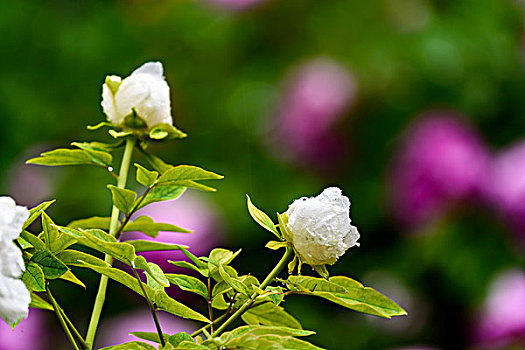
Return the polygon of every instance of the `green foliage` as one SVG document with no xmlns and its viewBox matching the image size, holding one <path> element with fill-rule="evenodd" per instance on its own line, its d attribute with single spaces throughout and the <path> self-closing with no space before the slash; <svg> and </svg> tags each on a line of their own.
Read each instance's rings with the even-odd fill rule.
<svg viewBox="0 0 525 350">
<path fill-rule="evenodd" d="M 227 348 L 232 348 L 236 347 L 245 348 L 268 349 L 293 350 L 319 350 L 320 348 L 300 339 L 294 338 L 312 335 L 314 332 L 291 328 L 270 326 L 258 326 L 252 325 L 237 328 L 231 332 L 227 332 L 218 338 L 205 341 L 203 344 L 208 345 L 214 344 L 219 347 L 223 346 Z M 216 348 L 209 347 L 211 350 Z"/>
<path fill-rule="evenodd" d="M 176 199 L 182 195 L 187 188 L 177 184 L 166 183 L 161 185 L 159 184 L 155 185 L 146 195 L 138 207 L 138 209 L 142 208 L 152 203 Z"/>
<path fill-rule="evenodd" d="M 126 214 L 130 212 L 134 205 L 137 194 L 134 191 L 117 187 L 113 185 L 108 185 L 108 187 L 112 193 L 113 203 L 120 211 Z"/>
<path fill-rule="evenodd" d="M 135 258 L 135 250 L 133 246 L 127 243 L 120 242 L 116 242 L 115 238 L 100 230 L 95 229 L 91 230 L 84 230 L 80 229 L 78 230 L 66 227 L 57 226 L 60 231 L 76 239 L 78 243 L 101 252 L 109 255 L 129 265 Z"/>
<path fill-rule="evenodd" d="M 285 311 L 283 307 L 278 306 L 273 303 L 269 303 L 267 302 L 250 309 L 241 316 L 246 323 L 250 325 L 259 325 L 281 327 L 285 327 L 297 329 L 303 329 L 299 321 Z"/>
<path fill-rule="evenodd" d="M 39 266 L 42 270 L 46 279 L 57 279 L 69 270 L 67 266 L 54 255 L 50 251 L 44 250 L 38 252 L 30 258 L 29 264 L 33 263 Z"/>
<path fill-rule="evenodd" d="M 190 231 L 172 224 L 162 223 L 155 223 L 149 216 L 140 216 L 134 220 L 130 220 L 122 229 L 123 232 L 139 231 L 155 239 L 160 231 L 191 233 Z M 75 220 L 69 223 L 68 226 L 75 229 L 94 229 L 109 230 L 110 222 L 110 217 L 92 217 L 90 218 Z"/>
<path fill-rule="evenodd" d="M 61 148 L 42 153 L 40 156 L 29 160 L 25 163 L 32 164 L 50 166 L 82 165 L 96 165 L 104 167 L 110 167 L 112 160 L 111 154 L 104 151 L 89 149 L 65 149 Z"/>
<path fill-rule="evenodd" d="M 29 291 L 34 292 L 32 291 L 39 292 L 45 292 L 45 280 L 44 273 L 41 267 L 37 263 L 33 262 L 29 262 L 26 266 L 25 270 L 21 277 L 21 279 L 24 283 Z"/>
<path fill-rule="evenodd" d="M 178 250 L 182 250 L 187 248 L 187 246 L 173 244 L 156 242 L 155 241 L 139 240 L 130 240 L 125 242 L 131 245 L 135 248 L 135 252 L 159 251 Z"/>
<path fill-rule="evenodd" d="M 136 177 L 137 182 L 147 187 L 149 187 L 154 184 L 160 174 L 156 171 L 151 171 L 145 168 L 139 164 L 135 162 L 135 167 L 137 168 Z"/>
<path fill-rule="evenodd" d="M 25 229 L 39 217 L 49 206 L 55 202 L 55 200 L 51 200 L 53 201 L 48 201 L 44 202 L 33 208 L 29 211 L 30 214 L 28 218 L 25 222 L 23 226 L 23 229 Z"/>
<path fill-rule="evenodd" d="M 146 216 L 141 216 L 130 222 L 123 229 L 124 232 L 136 231 L 140 231 L 149 236 L 155 238 L 160 231 L 176 232 L 183 233 L 191 233 L 191 231 L 185 229 L 178 226 L 172 224 L 162 223 L 155 223 L 150 217 Z"/>
<path fill-rule="evenodd" d="M 175 300 L 171 298 L 163 291 L 157 291 L 147 285 L 144 286 L 149 299 L 155 302 L 158 308 L 181 317 L 208 323 L 209 321 L 206 317 Z M 113 280 L 122 284 L 143 297 L 144 295 L 136 279 L 125 272 L 116 268 L 96 266 L 80 261 L 78 266 L 88 268 L 94 271 L 107 276 Z"/>
<path fill-rule="evenodd" d="M 42 224 L 44 235 L 44 241 L 47 249 L 56 254 L 74 244 L 78 241 L 77 240 L 66 234 L 61 233 L 56 226 L 50 217 L 44 212 L 42 212 Z"/>
<path fill-rule="evenodd" d="M 158 350 L 153 347 L 153 346 L 146 343 L 133 341 L 135 342 L 129 342 L 117 345 L 106 347 L 99 349 L 100 350 Z"/>
<path fill-rule="evenodd" d="M 186 275 L 180 274 L 164 274 L 168 281 L 178 286 L 182 290 L 191 292 L 199 295 L 206 299 L 208 298 L 208 290 L 205 284 L 198 279 L 194 277 Z"/>
<path fill-rule="evenodd" d="M 344 276 L 336 276 L 332 277 L 327 281 L 323 279 L 305 276 L 289 276 L 288 281 L 294 293 L 303 294 L 321 297 L 337 304 L 356 311 L 385 318 L 389 318 L 408 314 L 402 308 L 393 301 L 371 288 L 367 287 L 352 279 Z"/>
<path fill-rule="evenodd" d="M 273 233 L 280 241 L 282 238 L 275 226 L 275 225 L 268 215 L 253 205 L 252 201 L 248 195 L 246 195 L 247 199 L 247 203 L 249 212 L 251 216 L 260 226 Z"/>
<path fill-rule="evenodd" d="M 145 271 L 148 286 L 149 286 L 155 290 L 161 290 L 163 291 L 165 287 L 169 287 L 170 283 L 159 266 L 149 261 L 148 265 L 149 269 Z"/>
<path fill-rule="evenodd" d="M 159 333 L 145 332 L 130 332 L 129 334 L 141 339 L 158 343 L 160 343 Z M 169 335 L 165 334 L 163 334 L 164 340 L 167 341 L 169 337 Z"/>
<path fill-rule="evenodd" d="M 29 306 L 31 308 L 41 309 L 43 310 L 54 311 L 54 310 L 53 306 L 37 294 L 33 292 L 31 294 L 31 302 Z"/>
</svg>

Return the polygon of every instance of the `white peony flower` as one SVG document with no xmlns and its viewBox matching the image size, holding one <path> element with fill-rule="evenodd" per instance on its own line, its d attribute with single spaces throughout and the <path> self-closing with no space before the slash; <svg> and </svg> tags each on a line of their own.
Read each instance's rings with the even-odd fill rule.
<svg viewBox="0 0 525 350">
<path fill-rule="evenodd" d="M 123 123 L 125 117 L 131 114 L 134 108 L 139 116 L 145 120 L 149 128 L 161 123 L 172 124 L 170 97 L 169 87 L 163 76 L 163 65 L 159 62 L 149 62 L 144 64 L 133 72 L 130 76 L 122 80 L 120 76 L 107 76 L 103 85 L 102 102 L 103 111 L 107 116 L 109 121 L 114 124 L 119 124 Z"/>
<path fill-rule="evenodd" d="M 14 244 L 13 240 L 17 239 L 22 229 L 23 224 L 29 216 L 29 212 L 26 207 L 17 206 L 13 199 L 9 197 L 0 197 L 0 317 L 9 324 L 14 324 L 22 318 L 27 317 L 29 304 L 31 300 L 30 294 L 25 285 L 19 278 L 22 273 L 25 269 L 22 253 L 18 247 Z"/>
<path fill-rule="evenodd" d="M 349 198 L 343 195 L 341 189 L 334 187 L 324 189 L 317 197 L 301 198 L 294 201 L 289 207 L 287 213 L 288 221 L 287 226 L 290 235 L 289 239 L 303 262 L 313 266 L 317 265 L 332 264 L 345 253 L 348 248 L 358 245 L 359 234 L 356 227 L 351 225 L 351 221 L 349 217 L 350 205 Z"/>
</svg>

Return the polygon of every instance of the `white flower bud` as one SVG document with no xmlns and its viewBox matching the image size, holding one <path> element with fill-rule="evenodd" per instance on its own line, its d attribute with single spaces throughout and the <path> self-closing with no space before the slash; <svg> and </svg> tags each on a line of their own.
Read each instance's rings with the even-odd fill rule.
<svg viewBox="0 0 525 350">
<path fill-rule="evenodd" d="M 345 253 L 348 248 L 358 245 L 359 234 L 356 227 L 351 225 L 351 221 L 349 217 L 350 203 L 348 197 L 344 196 L 339 188 L 332 187 L 324 189 L 320 196 L 308 198 L 304 197 L 296 200 L 289 206 L 287 213 L 288 221 L 287 226 L 293 246 L 303 262 L 310 265 L 317 265 L 332 264 Z"/>
<path fill-rule="evenodd" d="M 103 86 L 102 99 L 102 107 L 110 122 L 117 125 L 122 123 L 125 117 L 131 114 L 133 108 L 139 116 L 145 120 L 149 128 L 161 123 L 168 124 L 172 124 L 170 97 L 169 87 L 163 76 L 163 65 L 159 62 L 148 62 L 137 69 L 128 77 L 122 80 L 119 76 L 108 76 Z"/>
<path fill-rule="evenodd" d="M 25 285 L 19 278 L 22 273 L 25 269 L 24 263 L 20 249 L 12 241 L 17 239 L 22 229 L 23 224 L 29 216 L 29 212 L 26 207 L 17 206 L 13 199 L 9 197 L 0 197 L 0 317 L 9 324 L 14 324 L 22 318 L 27 317 L 29 304 L 31 300 L 30 294 Z"/>
</svg>

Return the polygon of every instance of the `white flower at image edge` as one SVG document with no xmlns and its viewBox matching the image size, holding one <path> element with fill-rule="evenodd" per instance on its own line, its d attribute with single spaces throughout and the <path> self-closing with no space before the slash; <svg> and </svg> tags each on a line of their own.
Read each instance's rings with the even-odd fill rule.
<svg viewBox="0 0 525 350">
<path fill-rule="evenodd" d="M 169 87 L 163 76 L 163 65 L 159 62 L 149 62 L 144 64 L 133 72 L 130 76 L 122 80 L 120 76 L 108 76 L 103 84 L 102 101 L 101 105 L 110 122 L 117 125 L 122 123 L 125 117 L 131 114 L 133 109 L 145 120 L 149 128 L 159 124 L 172 124 L 170 97 L 170 92 Z"/>
<path fill-rule="evenodd" d="M 17 206 L 13 199 L 9 197 L 0 197 L 0 317 L 7 323 L 11 325 L 15 324 L 22 318 L 27 317 L 29 304 L 31 300 L 30 294 L 25 285 L 19 278 L 25 268 L 21 250 L 12 242 L 19 237 L 23 224 L 29 216 L 29 212 L 26 207 Z"/>
<path fill-rule="evenodd" d="M 349 215 L 350 209 L 350 201 L 348 197 L 344 196 L 339 188 L 335 187 L 325 188 L 317 197 L 301 198 L 294 201 L 287 210 L 288 221 L 287 226 L 293 246 L 303 262 L 312 265 L 332 264 L 345 253 L 348 248 L 358 245 L 359 234 L 356 227 L 352 225 Z"/>
</svg>

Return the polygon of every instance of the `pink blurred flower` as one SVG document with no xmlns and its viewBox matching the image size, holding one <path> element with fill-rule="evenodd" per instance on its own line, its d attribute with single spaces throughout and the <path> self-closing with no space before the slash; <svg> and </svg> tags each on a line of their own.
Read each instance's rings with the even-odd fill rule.
<svg viewBox="0 0 525 350">
<path fill-rule="evenodd" d="M 254 7 L 260 3 L 267 1 L 268 0 L 207 0 L 210 4 L 215 5 L 222 8 L 230 10 L 238 11 L 239 10 L 243 10 Z"/>
<path fill-rule="evenodd" d="M 272 146 L 277 154 L 282 155 L 300 164 L 308 164 L 325 165 L 330 164 L 341 157 L 345 148 L 343 139 L 337 135 L 335 128 L 355 99 L 357 87 L 355 80 L 347 69 L 328 58 L 322 58 L 309 61 L 293 72 L 288 80 L 282 100 L 277 110 L 274 120 Z"/>
<path fill-rule="evenodd" d="M 137 331 L 146 332 L 157 332 L 152 316 L 149 309 L 145 308 L 122 314 L 117 316 L 103 321 L 99 331 L 100 337 L 97 341 L 97 348 L 134 341 L 140 341 L 154 345 L 158 345 L 150 341 L 142 340 L 128 333 Z M 192 332 L 198 328 L 196 324 L 165 312 L 161 311 L 157 313 L 161 327 L 163 333 L 171 335 L 180 332 Z"/>
<path fill-rule="evenodd" d="M 479 344 L 491 348 L 502 348 L 514 341 L 523 341 L 522 345 L 525 347 L 525 271 L 516 269 L 511 269 L 505 271 L 498 275 L 492 282 L 489 289 L 488 295 L 480 312 L 474 330 L 474 340 Z"/>
<path fill-rule="evenodd" d="M 452 113 L 448 112 L 430 112 L 418 117 L 405 134 L 401 148 L 394 159 L 389 181 L 392 209 L 396 218 L 407 226 L 418 227 L 436 218 L 441 213 L 454 201 L 463 200 L 474 195 L 478 195 L 481 179 L 486 169 L 489 157 L 488 152 L 475 130 Z"/>
<path fill-rule="evenodd" d="M 525 235 L 525 140 L 521 140 L 495 156 L 492 160 L 483 187 L 484 193 L 489 203 L 496 208 L 496 210 L 508 220 L 512 226 Z"/>
<path fill-rule="evenodd" d="M 138 211 L 134 216 L 134 218 L 144 215 L 151 217 L 156 222 L 170 223 L 194 232 L 192 233 L 160 232 L 155 240 L 161 242 L 180 244 L 190 246 L 189 250 L 194 254 L 198 256 L 206 254 L 223 241 L 223 237 L 222 226 L 218 216 L 216 208 L 202 196 L 194 193 L 190 190 L 185 192 L 182 196 L 175 200 L 153 203 Z M 149 252 L 141 253 L 147 260 L 157 264 L 166 271 L 174 271 L 175 267 L 167 262 L 167 260 L 185 260 L 184 254 L 179 251 L 164 251 L 162 252 Z M 123 234 L 123 240 L 140 239 L 152 240 L 154 239 L 138 232 L 130 232 Z"/>
<path fill-rule="evenodd" d="M 28 149 L 22 156 L 16 159 L 9 171 L 8 176 L 8 194 L 14 198 L 18 204 L 33 207 L 50 198 L 54 190 L 54 185 L 51 180 L 55 170 L 44 167 L 32 165 L 26 165 L 24 161 L 42 152 L 48 148 L 44 145 L 37 145 Z"/>
<path fill-rule="evenodd" d="M 0 350 L 41 350 L 46 349 L 46 336 L 47 332 L 45 324 L 45 311 L 30 309 L 28 317 L 20 322 L 13 332 L 12 328 L 3 322 L 0 322 Z"/>
</svg>

